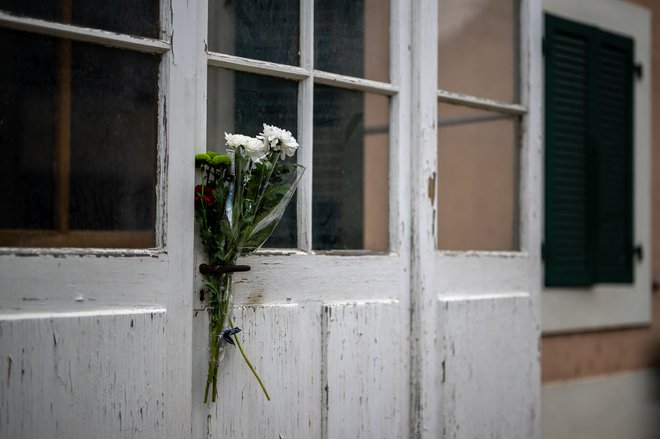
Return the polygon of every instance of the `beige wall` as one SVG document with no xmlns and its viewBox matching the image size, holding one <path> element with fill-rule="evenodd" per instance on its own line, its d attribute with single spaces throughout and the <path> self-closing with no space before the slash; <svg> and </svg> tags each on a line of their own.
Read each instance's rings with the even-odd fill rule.
<svg viewBox="0 0 660 439">
<path fill-rule="evenodd" d="M 606 374 L 651 367 L 660 367 L 660 292 L 654 290 L 652 303 L 653 309 L 653 325 L 648 327 L 542 337 L 542 380 L 546 382 Z M 656 0 L 635 0 L 630 2 L 641 5 L 652 11 L 653 20 L 652 25 L 653 52 L 651 68 L 653 72 L 652 87 L 652 186 L 652 250 L 646 253 L 652 256 L 653 278 L 660 279 L 660 53 L 660 3 Z"/>
</svg>

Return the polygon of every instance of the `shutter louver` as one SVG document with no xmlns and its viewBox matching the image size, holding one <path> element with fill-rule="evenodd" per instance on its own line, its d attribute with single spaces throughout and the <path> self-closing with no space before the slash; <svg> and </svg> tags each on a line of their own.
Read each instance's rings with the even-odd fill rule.
<svg viewBox="0 0 660 439">
<path fill-rule="evenodd" d="M 589 28 L 546 16 L 546 55 L 545 59 L 546 85 L 546 104 L 545 206 L 546 265 L 545 282 L 547 286 L 589 285 L 592 281 L 589 253 L 590 247 L 588 233 L 588 169 L 587 146 L 588 142 L 589 64 L 590 33 Z"/>
</svg>

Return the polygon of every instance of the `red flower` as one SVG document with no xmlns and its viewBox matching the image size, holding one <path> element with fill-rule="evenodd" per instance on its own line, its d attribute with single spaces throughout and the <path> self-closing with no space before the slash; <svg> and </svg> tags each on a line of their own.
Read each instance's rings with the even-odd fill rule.
<svg viewBox="0 0 660 439">
<path fill-rule="evenodd" d="M 205 205 L 211 206 L 215 201 L 215 197 L 213 191 L 214 187 L 210 185 L 205 186 L 202 193 L 202 185 L 196 185 L 195 188 L 195 202 L 196 206 L 200 205 L 202 200 L 207 204 Z"/>
</svg>

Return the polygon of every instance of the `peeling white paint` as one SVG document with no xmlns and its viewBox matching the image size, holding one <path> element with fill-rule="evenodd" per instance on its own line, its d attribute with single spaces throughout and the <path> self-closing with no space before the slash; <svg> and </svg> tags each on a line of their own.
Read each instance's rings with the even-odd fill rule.
<svg viewBox="0 0 660 439">
<path fill-rule="evenodd" d="M 195 321 L 196 336 L 195 355 L 194 409 L 206 413 L 206 421 L 201 425 L 193 424 L 194 437 L 223 438 L 320 438 L 321 426 L 321 347 L 319 341 L 321 331 L 319 303 L 304 304 L 280 304 L 241 306 L 234 309 L 234 323 L 242 328 L 239 335 L 247 355 L 262 379 L 272 399 L 268 402 L 237 349 L 230 347 L 219 371 L 218 402 L 205 406 L 202 402 L 207 369 L 206 362 L 208 351 L 206 340 L 208 318 L 206 313 L 198 312 Z"/>
<path fill-rule="evenodd" d="M 160 438 L 165 436 L 164 400 L 167 389 L 165 374 L 167 360 L 163 356 L 165 349 L 165 314 L 162 309 L 145 312 L 68 316 L 64 318 L 50 317 L 0 321 L 0 438 L 78 438 L 91 437 L 142 438 Z"/>
<path fill-rule="evenodd" d="M 535 401 L 539 398 L 535 362 L 531 361 L 530 353 L 535 351 L 537 339 L 535 331 L 530 331 L 532 302 L 529 294 L 518 293 L 509 295 L 498 295 L 443 297 L 438 302 L 440 328 L 439 332 L 441 348 L 439 352 L 441 371 L 441 438 L 487 438 L 528 439 L 534 437 L 536 417 Z"/>
<path fill-rule="evenodd" d="M 399 438 L 407 436 L 408 430 L 403 408 L 408 402 L 406 358 L 403 348 L 407 340 L 401 319 L 399 301 L 377 301 L 373 302 L 331 304 L 323 306 L 324 352 L 324 417 L 326 438 Z"/>
</svg>

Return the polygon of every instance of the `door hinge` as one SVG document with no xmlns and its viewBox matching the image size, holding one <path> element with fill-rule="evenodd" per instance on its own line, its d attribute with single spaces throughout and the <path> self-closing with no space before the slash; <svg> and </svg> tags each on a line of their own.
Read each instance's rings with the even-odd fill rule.
<svg viewBox="0 0 660 439">
<path fill-rule="evenodd" d="M 640 243 L 633 248 L 633 254 L 635 258 L 636 258 L 638 262 L 642 262 L 643 260 L 643 247 Z"/>
<path fill-rule="evenodd" d="M 640 63 L 635 63 L 633 66 L 633 70 L 635 75 L 637 79 L 641 80 L 643 77 L 643 65 Z"/>
</svg>

